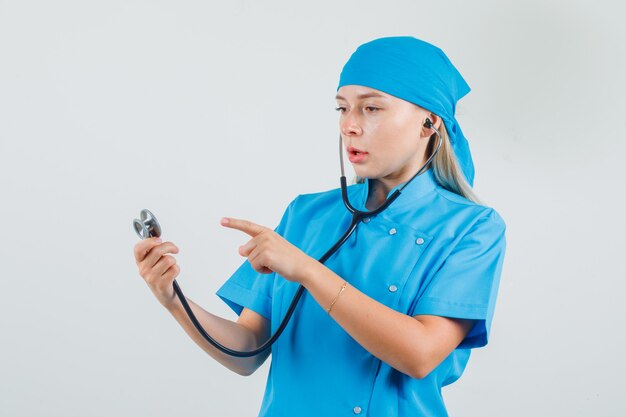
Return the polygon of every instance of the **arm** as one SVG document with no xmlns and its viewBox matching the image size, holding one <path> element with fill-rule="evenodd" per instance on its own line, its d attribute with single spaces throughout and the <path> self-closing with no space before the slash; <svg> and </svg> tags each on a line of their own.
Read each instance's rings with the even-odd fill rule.
<svg viewBox="0 0 626 417">
<path fill-rule="evenodd" d="M 187 301 L 203 328 L 218 342 L 229 348 L 242 351 L 248 351 L 256 348 L 269 338 L 269 321 L 265 318 L 252 310 L 244 308 L 236 323 L 208 312 L 186 297 Z M 229 369 L 241 375 L 246 376 L 250 375 L 264 363 L 270 353 L 269 349 L 258 355 L 246 358 L 234 357 L 223 353 L 207 342 L 197 330 L 187 315 L 180 301 L 176 297 L 176 303 L 168 310 L 196 344 L 217 361 Z"/>
<path fill-rule="evenodd" d="M 400 313 L 369 297 L 352 286 L 348 286 L 334 306 L 331 315 L 358 343 L 375 356 L 400 371 L 415 378 L 422 378 L 426 376 L 462 342 L 472 326 L 473 320 L 450 319 L 443 315 L 420 315 L 413 317 Z M 246 220 L 229 218 L 223 218 L 222 225 L 243 231 L 253 238 L 239 248 L 239 254 L 247 257 L 250 264 L 257 272 L 266 273 L 275 272 L 287 280 L 302 284 L 323 308 L 327 308 L 337 294 L 344 280 L 324 265 L 304 253 L 281 236 L 269 229 Z"/>
<path fill-rule="evenodd" d="M 254 357 L 246 358 L 232 357 L 221 352 L 208 343 L 199 333 L 187 315 L 179 299 L 174 292 L 172 283 L 180 271 L 175 259 L 166 253 L 178 253 L 178 248 L 171 242 L 161 243 L 160 239 L 152 238 L 142 240 L 135 245 L 134 252 L 135 258 L 140 274 L 159 301 L 174 317 L 193 340 L 204 350 L 224 366 L 242 375 L 250 375 L 263 363 L 269 354 L 269 350 Z M 204 329 L 221 344 L 236 350 L 251 350 L 257 347 L 261 342 L 269 337 L 269 321 L 251 310 L 244 309 L 236 323 L 219 317 L 207 312 L 187 298 L 185 298 Z"/>
<path fill-rule="evenodd" d="M 472 320 L 453 319 L 431 315 L 417 315 L 412 317 L 394 310 L 375 300 L 348 284 L 333 306 L 330 314 L 340 326 L 346 330 L 358 343 L 375 356 L 399 371 L 415 378 L 424 378 L 450 354 L 461 342 L 473 324 Z M 321 263 L 309 263 L 302 273 L 302 283 L 319 304 L 325 309 L 329 307 L 345 280 Z"/>
</svg>

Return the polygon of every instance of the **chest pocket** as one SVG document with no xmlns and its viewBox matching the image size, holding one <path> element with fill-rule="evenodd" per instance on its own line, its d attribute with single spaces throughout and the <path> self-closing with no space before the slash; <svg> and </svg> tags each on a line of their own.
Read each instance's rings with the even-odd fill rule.
<svg viewBox="0 0 626 417">
<path fill-rule="evenodd" d="M 409 226 L 396 223 L 381 216 L 377 216 L 359 224 L 353 234 L 335 254 L 326 262 L 327 266 L 355 287 L 367 295 L 393 309 L 402 310 L 401 300 L 412 299 L 414 294 L 405 294 L 407 288 L 407 281 L 433 237 Z M 419 283 L 413 283 L 408 288 L 413 290 L 418 287 Z"/>
</svg>

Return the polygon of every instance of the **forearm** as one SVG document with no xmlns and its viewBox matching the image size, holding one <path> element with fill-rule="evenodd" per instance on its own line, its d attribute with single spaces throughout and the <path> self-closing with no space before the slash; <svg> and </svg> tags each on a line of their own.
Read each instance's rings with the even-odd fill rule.
<svg viewBox="0 0 626 417">
<path fill-rule="evenodd" d="M 351 337 L 372 354 L 394 368 L 410 376 L 419 377 L 428 366 L 426 329 L 419 321 L 412 317 L 394 310 L 375 300 L 348 284 L 333 306 L 330 315 Z M 326 310 L 340 291 L 342 285 L 345 280 L 319 262 L 314 262 L 303 269 L 302 283 L 313 297 Z"/>
<path fill-rule="evenodd" d="M 249 351 L 255 349 L 261 343 L 256 338 L 253 332 L 238 323 L 225 319 L 208 312 L 186 297 L 188 303 L 200 323 L 207 333 L 221 344 L 231 349 L 242 351 Z M 176 303 L 168 309 L 173 316 L 193 341 L 212 357 L 227 368 L 241 375 L 250 375 L 263 363 L 269 354 L 269 350 L 253 357 L 241 358 L 228 355 L 220 351 L 204 339 L 191 321 L 178 298 L 176 298 Z"/>
</svg>

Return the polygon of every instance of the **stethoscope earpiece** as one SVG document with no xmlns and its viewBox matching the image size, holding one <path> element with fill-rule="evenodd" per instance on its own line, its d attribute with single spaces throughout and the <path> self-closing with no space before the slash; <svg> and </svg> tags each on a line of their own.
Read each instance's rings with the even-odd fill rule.
<svg viewBox="0 0 626 417">
<path fill-rule="evenodd" d="M 143 209 L 140 213 L 140 219 L 134 219 L 133 222 L 134 228 L 138 236 L 142 239 L 146 239 L 152 237 L 161 237 L 161 228 L 156 218 L 149 210 Z"/>
<path fill-rule="evenodd" d="M 430 129 L 433 126 L 431 120 L 428 118 L 426 118 L 424 125 L 425 127 Z"/>
</svg>

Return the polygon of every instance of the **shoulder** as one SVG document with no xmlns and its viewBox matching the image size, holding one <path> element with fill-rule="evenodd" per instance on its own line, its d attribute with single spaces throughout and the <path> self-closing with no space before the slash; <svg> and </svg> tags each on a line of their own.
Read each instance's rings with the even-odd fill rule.
<svg viewBox="0 0 626 417">
<path fill-rule="evenodd" d="M 470 224 L 487 226 L 504 231 L 506 228 L 506 223 L 498 211 L 492 207 L 484 204 L 480 204 L 470 200 L 460 195 L 450 191 L 442 187 L 437 187 L 436 191 L 440 205 L 445 208 L 445 212 L 450 216 L 456 215 L 465 218 Z"/>
<path fill-rule="evenodd" d="M 341 197 L 341 190 L 339 187 L 319 192 L 299 194 L 292 202 L 300 207 L 304 207 L 312 205 L 334 202 Z"/>
<path fill-rule="evenodd" d="M 429 223 L 432 229 L 428 229 L 434 237 L 434 246 L 438 248 L 441 259 L 450 264 L 464 265 L 465 268 L 470 268 L 472 262 L 487 263 L 504 253 L 506 245 L 506 223 L 497 210 L 490 206 L 472 201 L 462 196 L 442 188 L 437 188 L 433 201 L 435 213 Z M 450 255 L 454 255 L 454 260 L 446 260 Z"/>
<path fill-rule="evenodd" d="M 348 212 L 343 204 L 340 187 L 330 190 L 318 192 L 301 194 L 297 195 L 289 204 L 283 215 L 280 225 L 274 230 L 295 245 L 302 248 L 303 242 L 311 240 L 311 236 L 319 236 L 319 231 L 323 229 L 327 231 L 326 225 L 330 222 L 334 223 L 340 221 L 342 217 L 348 214 Z M 324 227 L 320 227 L 323 223 Z"/>
</svg>

